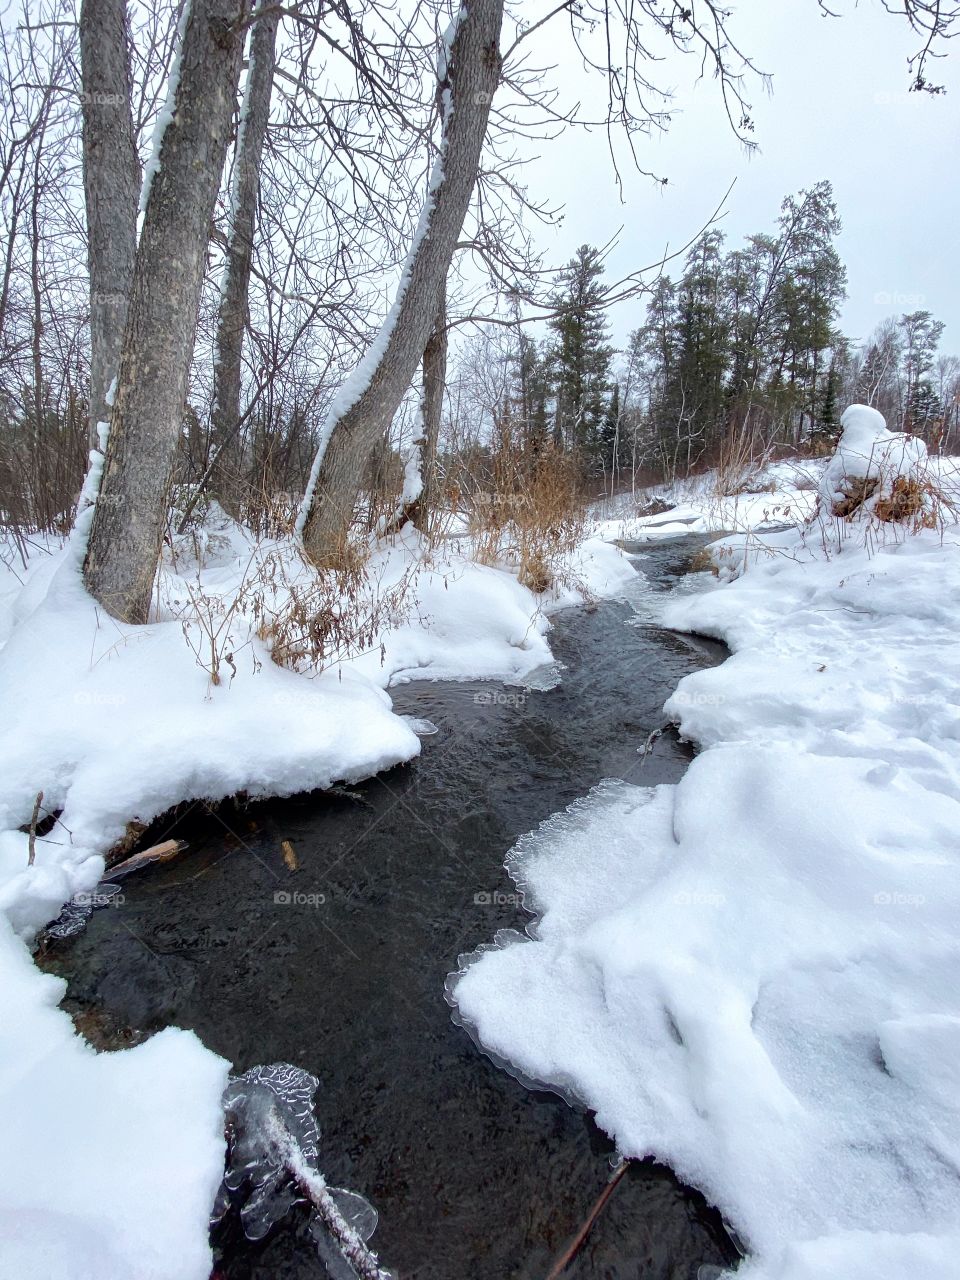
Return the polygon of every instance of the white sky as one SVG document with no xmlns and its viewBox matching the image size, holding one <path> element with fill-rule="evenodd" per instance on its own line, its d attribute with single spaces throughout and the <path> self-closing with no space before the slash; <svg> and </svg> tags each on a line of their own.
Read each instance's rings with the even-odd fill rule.
<svg viewBox="0 0 960 1280">
<path fill-rule="evenodd" d="M 825 178 L 831 180 L 844 228 L 837 246 L 848 270 L 848 299 L 839 323 L 852 339 L 864 338 L 885 315 L 925 308 L 947 323 L 940 351 L 960 353 L 960 302 L 957 291 L 960 250 L 960 78 L 957 53 L 932 63 L 927 78 L 947 85 L 946 95 L 908 94 L 907 58 L 919 45 L 903 18 L 885 13 L 879 0 L 841 0 L 831 5 L 844 15 L 836 20 L 821 16 L 815 0 L 740 0 L 729 29 L 758 67 L 774 76 L 772 97 L 755 80 L 747 89 L 760 151 L 748 157 L 731 132 L 714 81 L 696 82 L 695 59 L 671 58 L 656 71 L 658 82 L 675 89 L 675 118 L 667 134 L 640 142 L 640 163 L 670 180 L 666 190 L 624 169 L 624 204 L 620 203 L 603 135 L 567 132 L 561 140 L 536 144 L 541 156 L 524 171 L 531 190 L 566 205 L 565 223 L 558 231 L 542 230 L 537 237 L 553 263 L 565 261 L 580 243 L 604 244 L 623 225 L 619 245 L 609 259 L 609 273 L 618 276 L 659 258 L 667 244 L 677 248 L 697 233 L 736 178 L 721 226 L 731 246 L 747 233 L 773 230 L 782 197 Z M 569 56 L 570 41 L 559 18 L 538 48 L 563 61 L 555 78 L 580 96 L 580 78 Z M 611 318 L 618 343 L 643 320 L 643 299 L 620 306 Z"/>
</svg>

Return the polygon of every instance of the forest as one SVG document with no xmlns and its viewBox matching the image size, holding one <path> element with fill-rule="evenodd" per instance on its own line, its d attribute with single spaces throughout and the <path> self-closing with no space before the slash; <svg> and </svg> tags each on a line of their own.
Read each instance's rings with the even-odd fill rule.
<svg viewBox="0 0 960 1280">
<path fill-rule="evenodd" d="M 823 451 L 836 441 L 842 406 L 855 400 L 877 407 L 895 428 L 919 432 L 934 450 L 957 447 L 959 362 L 938 349 L 943 324 L 923 309 L 883 317 L 871 335 L 846 336 L 836 327 L 847 279 L 836 241 L 842 225 L 829 181 L 785 198 L 774 225 L 728 246 L 719 217 L 675 261 L 613 281 L 605 277 L 606 249 L 583 245 L 567 265 L 551 272 L 536 244 L 536 218 L 549 225 L 551 213 L 518 184 L 503 153 L 511 130 L 501 120 L 484 144 L 491 154 L 458 246 L 423 384 L 433 381 L 428 475 L 438 495 L 487 492 L 499 450 L 538 450 L 543 441 L 562 452 L 587 495 L 682 477 L 715 465 L 734 470 L 785 450 Z M 356 80 L 315 119 L 318 34 L 305 22 L 279 43 L 274 20 L 255 24 L 243 101 L 228 122 L 227 163 L 202 255 L 197 332 L 176 433 L 170 484 L 192 487 L 179 512 L 202 490 L 251 525 L 275 530 L 292 522 L 323 438 L 330 405 L 349 368 L 373 336 L 374 299 L 404 261 L 404 220 L 415 208 L 421 175 L 415 154 L 424 125 L 404 97 L 387 99 L 388 83 L 412 98 L 429 50 L 407 34 L 387 70 L 352 57 L 358 22 L 344 10 L 342 39 L 324 37 Z M 0 515 L 6 527 L 65 532 L 71 527 L 109 381 L 96 363 L 120 342 L 131 281 L 136 226 L 164 121 L 177 28 L 174 9 L 133 10 L 128 66 L 117 47 L 84 74 L 80 31 L 55 4 L 18 27 L 6 46 L 0 91 L 12 107 L 0 124 L 0 174 L 4 245 L 0 291 Z M 417 430 L 418 392 L 404 391 L 395 418 L 363 461 L 367 527 L 402 500 L 404 454 Z M 107 125 L 114 168 L 109 201 L 84 192 L 84 150 Z M 619 350 L 609 338 L 612 309 L 631 336 Z M 118 11 L 90 9 L 90 24 L 123 20 Z M 111 247 L 98 261 L 87 224 Z"/>
</svg>

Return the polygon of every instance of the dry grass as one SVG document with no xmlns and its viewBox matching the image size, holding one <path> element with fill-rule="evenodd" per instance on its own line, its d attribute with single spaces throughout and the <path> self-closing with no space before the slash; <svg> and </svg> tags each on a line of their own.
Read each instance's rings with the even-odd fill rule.
<svg viewBox="0 0 960 1280">
<path fill-rule="evenodd" d="M 719 573 L 719 568 L 711 548 L 707 546 L 700 549 L 690 561 L 689 572 L 693 573 L 704 572 L 709 572 L 717 577 Z"/>
<path fill-rule="evenodd" d="M 546 591 L 564 576 L 563 561 L 578 545 L 584 534 L 585 510 L 580 491 L 576 460 L 549 442 L 524 440 L 513 432 L 508 422 L 501 427 L 483 476 L 461 475 L 457 481 L 460 498 L 469 511 L 469 531 L 474 540 L 476 560 L 489 564 L 510 564 L 516 567 L 520 581 L 538 595 Z"/>
<path fill-rule="evenodd" d="M 841 487 L 842 498 L 834 502 L 831 513 L 838 518 L 850 519 L 860 511 L 864 504 L 872 498 L 876 492 L 880 482 L 878 477 L 845 477 Z"/>
<path fill-rule="evenodd" d="M 716 469 L 715 488 L 716 497 L 734 497 L 749 493 L 775 491 L 775 486 L 759 479 L 771 455 L 771 451 L 762 447 L 751 430 L 744 424 L 737 427 L 732 427 L 723 437 Z"/>
<path fill-rule="evenodd" d="M 901 475 L 894 480 L 890 494 L 879 499 L 874 508 L 874 514 L 883 522 L 916 522 L 921 528 L 933 528 L 937 526 L 937 513 L 943 497 L 929 481 Z"/>
<path fill-rule="evenodd" d="M 917 533 L 925 529 L 943 529 L 947 524 L 956 522 L 960 513 L 956 493 L 950 492 L 934 460 L 925 457 L 922 461 L 894 475 L 894 465 L 882 465 L 880 475 L 845 477 L 840 488 L 841 496 L 830 505 L 830 515 L 845 521 L 864 520 L 875 528 L 890 531 L 893 535 Z"/>
<path fill-rule="evenodd" d="M 288 557 L 266 556 L 262 574 L 250 603 L 258 638 L 268 646 L 273 663 L 302 672 L 313 672 L 377 646 L 384 631 L 399 624 L 406 617 L 408 592 L 413 572 L 386 586 L 374 580 L 369 561 L 354 546 L 345 551 L 339 569 L 318 572 L 305 562 L 292 568 Z"/>
<path fill-rule="evenodd" d="M 413 565 L 400 581 L 377 581 L 367 546 L 345 541 L 337 569 L 318 570 L 290 543 L 255 542 L 237 586 L 226 593 L 208 588 L 201 578 L 205 547 L 195 536 L 197 554 L 192 575 L 179 568 L 175 599 L 166 594 L 162 604 L 179 620 L 186 641 L 214 687 L 236 676 L 238 658 L 259 639 L 268 649 L 272 662 L 310 675 L 379 645 L 382 632 L 406 618 L 408 589 L 417 569 Z M 254 648 L 252 660 L 256 668 L 259 661 Z M 191 534 L 182 536 L 188 547 Z"/>
</svg>

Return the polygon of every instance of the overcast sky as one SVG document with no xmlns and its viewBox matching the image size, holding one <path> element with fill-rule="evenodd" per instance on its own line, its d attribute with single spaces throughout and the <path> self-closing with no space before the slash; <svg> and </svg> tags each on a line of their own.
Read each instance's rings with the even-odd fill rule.
<svg viewBox="0 0 960 1280">
<path fill-rule="evenodd" d="M 774 76 L 771 96 L 755 81 L 748 88 L 760 151 L 747 157 L 727 123 L 715 81 L 696 82 L 694 59 L 672 59 L 657 70 L 658 82 L 674 88 L 676 114 L 668 133 L 641 143 L 640 162 L 670 180 L 665 190 L 625 170 L 623 205 L 619 199 L 603 135 L 566 133 L 561 140 L 540 145 L 541 157 L 525 169 L 530 187 L 567 206 L 563 227 L 537 235 L 552 261 L 564 261 L 580 243 L 603 244 L 623 225 L 619 246 L 609 259 L 609 270 L 618 276 L 660 257 L 666 245 L 677 248 L 697 233 L 736 178 L 721 226 L 732 246 L 747 232 L 772 231 L 782 197 L 825 178 L 832 182 L 844 229 L 837 245 L 848 270 L 848 296 L 840 325 L 852 339 L 864 338 L 885 315 L 926 308 L 947 324 L 940 350 L 960 354 L 960 306 L 957 269 L 960 258 L 960 81 L 956 54 L 932 64 L 928 78 L 948 85 L 946 95 L 910 94 L 906 60 L 919 44 L 903 18 L 884 13 L 879 0 L 839 0 L 840 19 L 821 18 L 815 0 L 741 0 L 731 18 L 731 31 L 758 67 Z M 569 38 L 558 24 L 540 46 L 561 60 L 560 83 L 574 85 L 577 71 L 568 58 Z M 621 306 L 612 317 L 617 342 L 642 320 L 643 301 Z"/>
</svg>

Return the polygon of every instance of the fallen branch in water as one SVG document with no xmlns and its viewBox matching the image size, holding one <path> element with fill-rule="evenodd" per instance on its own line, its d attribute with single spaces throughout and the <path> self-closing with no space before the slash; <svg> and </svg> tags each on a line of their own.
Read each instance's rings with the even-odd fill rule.
<svg viewBox="0 0 960 1280">
<path fill-rule="evenodd" d="M 355 1229 L 348 1223 L 339 1209 L 322 1174 L 316 1169 L 307 1164 L 296 1141 L 274 1108 L 268 1118 L 268 1135 L 285 1169 L 298 1188 L 316 1210 L 326 1227 L 334 1237 L 343 1255 L 354 1269 L 361 1280 L 388 1280 L 389 1273 L 382 1269 L 377 1256 L 366 1244 Z"/>
<path fill-rule="evenodd" d="M 622 1161 L 615 1171 L 610 1181 L 594 1204 L 587 1218 L 570 1245 L 555 1263 L 546 1280 L 558 1280 L 566 1268 L 579 1252 L 587 1238 L 594 1224 L 614 1191 L 626 1173 L 630 1162 Z"/>
<path fill-rule="evenodd" d="M 35 851 L 37 828 L 40 808 L 43 800 L 43 792 L 42 790 L 37 793 L 34 805 L 29 829 L 28 850 L 28 866 L 33 866 L 35 861 Z"/>
<path fill-rule="evenodd" d="M 641 764 L 645 763 L 647 757 L 651 754 L 656 743 L 665 732 L 668 726 L 664 725 L 653 730 L 648 736 L 643 747 L 638 749 L 641 759 Z"/>
<path fill-rule="evenodd" d="M 124 875 L 150 863 L 168 861 L 182 852 L 188 847 L 187 842 L 174 839 L 170 839 L 160 843 L 134 854 L 110 868 L 110 876 Z"/>
</svg>

